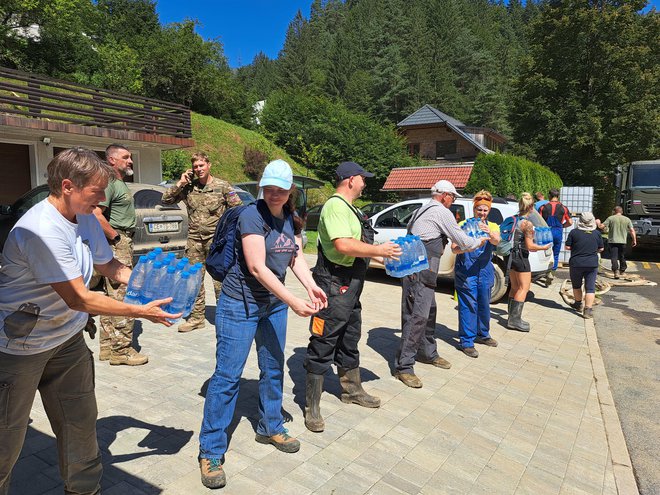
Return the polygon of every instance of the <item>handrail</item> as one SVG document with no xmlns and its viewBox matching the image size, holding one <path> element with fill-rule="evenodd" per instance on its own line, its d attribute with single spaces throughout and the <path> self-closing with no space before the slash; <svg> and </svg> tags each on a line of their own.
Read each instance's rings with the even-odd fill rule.
<svg viewBox="0 0 660 495">
<path fill-rule="evenodd" d="M 80 125 L 186 138 L 192 137 L 190 110 L 186 106 L 135 95 L 124 94 L 108 90 L 90 87 L 0 67 L 0 113 Z"/>
</svg>

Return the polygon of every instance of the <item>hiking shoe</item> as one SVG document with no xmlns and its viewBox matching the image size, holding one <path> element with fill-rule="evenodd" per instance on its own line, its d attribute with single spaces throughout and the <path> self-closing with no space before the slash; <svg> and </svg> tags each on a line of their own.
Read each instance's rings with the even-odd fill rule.
<svg viewBox="0 0 660 495">
<path fill-rule="evenodd" d="M 476 343 L 492 347 L 496 347 L 498 346 L 498 342 L 494 339 L 490 337 L 485 338 L 481 337 L 477 337 L 475 340 Z"/>
<path fill-rule="evenodd" d="M 148 356 L 138 353 L 135 349 L 131 348 L 126 353 L 122 354 L 110 353 L 110 365 L 125 365 L 134 366 L 143 365 L 148 362 Z"/>
<path fill-rule="evenodd" d="M 613 270 L 613 273 L 614 279 L 618 279 L 620 278 L 619 276 L 619 272 L 615 270 L 614 272 Z"/>
<path fill-rule="evenodd" d="M 463 353 L 472 358 L 478 358 L 479 354 L 477 350 L 473 347 L 463 347 L 461 349 Z"/>
<path fill-rule="evenodd" d="M 415 374 L 411 373 L 401 373 L 397 372 L 394 376 L 404 384 L 409 387 L 414 388 L 422 388 L 422 381 Z"/>
<path fill-rule="evenodd" d="M 583 318 L 586 319 L 592 319 L 593 317 L 593 311 L 591 307 L 585 307 L 583 313 Z"/>
<path fill-rule="evenodd" d="M 450 369 L 451 367 L 451 363 L 439 356 L 434 359 L 435 360 L 430 361 L 422 360 L 418 360 L 416 361 L 425 364 L 430 364 L 436 367 L 442 368 L 445 369 Z"/>
<path fill-rule="evenodd" d="M 300 448 L 300 442 L 296 439 L 290 436 L 287 429 L 283 429 L 281 433 L 271 436 L 267 436 L 259 434 L 256 434 L 255 440 L 259 443 L 264 444 L 271 444 L 281 451 L 287 453 L 296 453 Z"/>
<path fill-rule="evenodd" d="M 206 487 L 212 489 L 221 488 L 226 485 L 226 478 L 220 459 L 201 459 L 199 460 L 202 484 Z"/>
<path fill-rule="evenodd" d="M 99 357 L 99 361 L 106 361 L 110 359 L 111 352 L 111 348 L 109 347 L 102 347 L 100 348 Z"/>
<path fill-rule="evenodd" d="M 581 301 L 575 301 L 574 303 L 570 304 L 571 308 L 575 309 L 576 311 L 581 312 L 583 309 L 583 302 Z"/>
<path fill-rule="evenodd" d="M 189 320 L 183 323 L 178 326 L 178 332 L 182 333 L 186 333 L 198 329 L 205 328 L 206 324 L 205 320 Z"/>
</svg>

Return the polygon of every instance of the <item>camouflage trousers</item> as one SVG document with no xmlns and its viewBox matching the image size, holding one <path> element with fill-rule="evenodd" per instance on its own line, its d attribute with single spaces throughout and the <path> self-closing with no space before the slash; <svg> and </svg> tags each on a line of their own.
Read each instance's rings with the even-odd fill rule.
<svg viewBox="0 0 660 495">
<path fill-rule="evenodd" d="M 187 321 L 205 321 L 206 294 L 205 296 L 204 276 L 206 272 L 205 267 L 205 263 L 212 240 L 212 238 L 205 241 L 193 240 L 188 238 L 185 254 L 191 264 L 201 262 L 204 266 L 201 273 L 203 273 L 201 286 L 190 315 Z M 216 301 L 217 301 L 222 287 L 221 282 L 213 280 Z"/>
<path fill-rule="evenodd" d="M 132 346 L 134 319 L 121 316 L 101 316 L 100 321 L 101 326 L 99 339 L 101 349 L 109 347 L 112 353 L 117 354 L 126 354 Z M 115 257 L 117 260 L 130 267 L 132 266 L 133 243 L 132 238 L 119 230 L 121 238 L 117 245 L 111 246 Z M 108 296 L 116 300 L 123 300 L 126 292 L 126 285 L 105 277 L 105 289 Z"/>
</svg>

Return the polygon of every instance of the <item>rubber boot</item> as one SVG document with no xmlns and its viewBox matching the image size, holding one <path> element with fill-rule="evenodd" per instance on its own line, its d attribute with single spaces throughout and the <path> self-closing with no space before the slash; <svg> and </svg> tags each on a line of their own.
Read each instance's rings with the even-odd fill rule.
<svg viewBox="0 0 660 495">
<path fill-rule="evenodd" d="M 522 320 L 522 311 L 525 303 L 513 300 L 511 302 L 511 309 L 507 323 L 507 328 L 516 330 L 524 332 L 530 332 L 530 326 L 528 322 Z"/>
<path fill-rule="evenodd" d="M 304 410 L 304 418 L 307 429 L 313 432 L 322 432 L 324 429 L 324 420 L 320 412 L 320 400 L 323 388 L 324 376 L 307 372 L 306 378 L 306 404 Z"/>
<path fill-rule="evenodd" d="M 363 388 L 361 382 L 359 367 L 349 370 L 338 368 L 338 372 L 341 386 L 343 392 L 340 397 L 341 401 L 345 403 L 354 403 L 364 407 L 375 408 L 379 408 L 381 403 L 380 398 L 368 394 Z"/>
</svg>

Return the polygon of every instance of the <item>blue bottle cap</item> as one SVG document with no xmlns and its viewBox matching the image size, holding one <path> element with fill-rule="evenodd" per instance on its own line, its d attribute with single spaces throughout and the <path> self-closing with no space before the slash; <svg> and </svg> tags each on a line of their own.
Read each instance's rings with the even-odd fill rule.
<svg viewBox="0 0 660 495">
<path fill-rule="evenodd" d="M 145 255 L 141 255 L 139 258 L 139 263 L 146 263 L 148 259 L 149 258 Z"/>
</svg>

